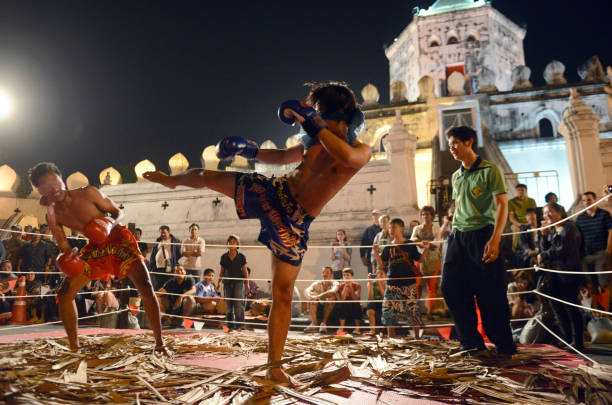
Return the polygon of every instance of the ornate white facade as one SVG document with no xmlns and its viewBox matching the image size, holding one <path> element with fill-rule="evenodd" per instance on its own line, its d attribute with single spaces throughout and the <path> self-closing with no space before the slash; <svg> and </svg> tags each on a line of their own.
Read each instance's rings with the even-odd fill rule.
<svg viewBox="0 0 612 405">
<path fill-rule="evenodd" d="M 525 64 L 523 45 L 526 30 L 518 26 L 492 7 L 489 2 L 482 0 L 438 0 L 427 10 L 415 9 L 413 20 L 386 50 L 386 55 L 389 60 L 390 84 L 400 81 L 406 84 L 407 90 L 406 98 L 411 101 L 416 100 L 419 94 L 417 83 L 422 76 L 429 76 L 434 79 L 436 96 L 448 95 L 446 81 L 453 72 L 458 71 L 466 76 L 466 94 L 472 93 L 476 78 L 485 67 L 492 72 L 495 85 L 501 91 L 510 90 L 513 84 L 511 74 L 514 68 Z"/>
</svg>

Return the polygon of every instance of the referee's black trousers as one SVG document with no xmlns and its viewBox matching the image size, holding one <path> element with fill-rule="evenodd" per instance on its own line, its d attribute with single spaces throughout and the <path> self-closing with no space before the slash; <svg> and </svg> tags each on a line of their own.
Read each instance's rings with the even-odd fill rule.
<svg viewBox="0 0 612 405">
<path fill-rule="evenodd" d="M 496 345 L 498 353 L 505 354 L 512 354 L 517 350 L 513 342 L 510 324 L 510 312 L 506 292 L 505 272 L 503 268 L 503 262 L 501 258 L 491 263 L 483 263 L 482 258 L 485 245 L 493 233 L 493 225 L 478 230 L 467 232 L 461 232 L 454 229 L 448 238 L 446 254 L 444 260 L 441 283 L 441 290 L 453 319 L 463 348 L 468 349 L 485 349 L 483 337 L 477 332 L 477 318 L 475 310 L 475 297 L 479 307 L 485 332 L 489 339 Z"/>
</svg>

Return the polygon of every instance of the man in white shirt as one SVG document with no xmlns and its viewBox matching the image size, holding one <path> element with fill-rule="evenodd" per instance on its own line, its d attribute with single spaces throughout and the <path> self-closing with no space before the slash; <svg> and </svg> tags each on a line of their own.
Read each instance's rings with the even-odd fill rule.
<svg viewBox="0 0 612 405">
<path fill-rule="evenodd" d="M 335 299 L 337 294 L 339 285 L 337 281 L 333 280 L 332 268 L 329 265 L 322 268 L 322 281 L 317 281 L 311 284 L 305 291 L 306 298 L 311 300 L 310 305 L 310 311 L 312 323 L 306 328 L 305 332 L 316 332 L 318 328 L 320 333 L 327 333 L 327 321 L 331 314 L 334 307 L 334 302 L 327 302 Z M 319 325 L 319 318 L 321 322 Z"/>
<path fill-rule="evenodd" d="M 199 237 L 199 225 L 194 223 L 189 226 L 190 237 L 184 240 L 181 249 L 182 260 L 184 268 L 186 269 L 187 275 L 192 277 L 196 283 L 200 281 L 202 277 L 201 275 L 202 269 L 202 258 L 205 248 L 205 240 Z"/>
</svg>

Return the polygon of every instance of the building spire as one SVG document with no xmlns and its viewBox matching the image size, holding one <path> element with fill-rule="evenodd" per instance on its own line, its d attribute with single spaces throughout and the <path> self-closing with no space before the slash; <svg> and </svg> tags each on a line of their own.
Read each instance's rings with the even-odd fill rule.
<svg viewBox="0 0 612 405">
<path fill-rule="evenodd" d="M 490 2 L 486 0 L 437 0 L 433 5 L 426 10 L 419 10 L 417 15 L 421 17 L 445 13 L 461 10 L 480 7 L 485 5 Z"/>
</svg>

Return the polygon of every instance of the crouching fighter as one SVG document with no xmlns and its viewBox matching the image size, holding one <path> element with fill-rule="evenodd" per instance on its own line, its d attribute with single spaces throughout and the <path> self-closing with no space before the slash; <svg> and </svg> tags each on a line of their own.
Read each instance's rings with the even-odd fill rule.
<svg viewBox="0 0 612 405">
<path fill-rule="evenodd" d="M 371 147 L 356 140 L 357 134 L 363 127 L 364 115 L 357 107 L 354 93 L 343 83 L 327 83 L 313 86 L 307 100 L 310 106 L 294 99 L 283 103 L 279 109 L 279 118 L 290 125 L 295 121 L 302 125 L 305 133 L 302 137 L 303 143 L 284 150 L 272 149 L 259 149 L 255 143 L 239 137 L 224 138 L 217 146 L 217 157 L 224 158 L 238 155 L 265 163 L 281 165 L 300 162 L 299 166 L 285 176 L 269 178 L 256 173 L 223 172 L 200 169 L 192 169 L 180 175 L 168 176 L 160 171 L 144 173 L 144 178 L 171 188 L 181 185 L 197 188 L 207 187 L 234 199 L 239 219 L 259 219 L 262 225 L 258 240 L 272 251 L 272 293 L 273 299 L 268 325 L 269 346 L 268 363 L 279 362 L 281 358 L 291 318 L 291 303 L 294 284 L 307 248 L 308 230 L 311 223 L 324 207 L 371 158 Z M 288 382 L 288 376 L 277 366 L 268 371 L 267 377 L 276 381 Z"/>
<path fill-rule="evenodd" d="M 53 235 L 62 253 L 57 257 L 57 267 L 67 275 L 58 291 L 59 313 L 68 337 L 71 349 L 76 351 L 79 347 L 77 332 L 77 314 L 74 299 L 78 291 L 91 280 L 108 280 L 111 274 L 119 278 L 129 277 L 136 287 L 142 299 L 146 313 L 152 327 L 156 343 L 155 350 L 166 354 L 161 335 L 161 325 L 159 305 L 151 284 L 145 261 L 131 232 L 125 227 L 117 223 L 121 212 L 113 202 L 97 189 L 91 186 L 67 191 L 58 168 L 53 163 L 43 162 L 28 170 L 29 180 L 41 195 L 40 203 L 47 208 L 47 220 Z M 64 232 L 63 226 L 82 233 L 90 240 L 78 255 L 72 251 Z"/>
</svg>

